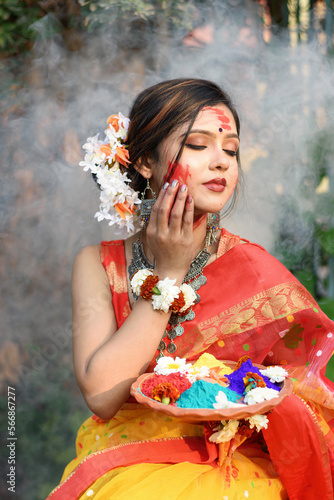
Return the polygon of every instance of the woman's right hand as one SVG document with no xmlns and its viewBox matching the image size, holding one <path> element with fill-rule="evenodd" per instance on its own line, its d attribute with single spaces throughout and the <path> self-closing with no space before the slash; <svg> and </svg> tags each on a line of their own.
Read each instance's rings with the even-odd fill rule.
<svg viewBox="0 0 334 500">
<path fill-rule="evenodd" d="M 155 260 L 155 272 L 161 280 L 167 277 L 177 280 L 177 284 L 180 285 L 189 268 L 194 255 L 193 232 L 194 205 L 192 197 L 188 193 L 188 187 L 185 185 L 179 186 L 178 181 L 173 181 L 171 185 L 166 183 L 160 191 L 152 210 L 149 223 L 146 230 L 146 239 L 149 249 L 153 255 Z"/>
</svg>

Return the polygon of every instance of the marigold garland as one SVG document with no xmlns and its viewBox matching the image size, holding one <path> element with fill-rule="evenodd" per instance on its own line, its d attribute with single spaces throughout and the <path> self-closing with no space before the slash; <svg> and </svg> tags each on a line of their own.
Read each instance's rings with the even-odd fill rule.
<svg viewBox="0 0 334 500">
<path fill-rule="evenodd" d="M 140 269 L 132 275 L 130 280 L 131 290 L 138 295 L 145 299 L 152 299 L 152 305 L 155 310 L 161 310 L 165 312 L 172 312 L 176 314 L 184 315 L 188 313 L 191 307 L 195 304 L 196 294 L 190 285 L 183 283 L 181 287 L 175 286 L 176 279 L 172 280 L 166 277 L 164 280 L 159 280 L 158 276 L 153 275 L 152 271 L 148 269 Z"/>
<path fill-rule="evenodd" d="M 180 311 L 185 305 L 186 304 L 183 292 L 181 290 L 180 293 L 178 297 L 174 299 L 173 303 L 171 304 L 170 309 L 173 313 L 179 313 Z M 183 312 L 182 314 L 184 314 Z"/>
<path fill-rule="evenodd" d="M 159 280 L 159 276 L 149 275 L 145 280 L 141 287 L 140 294 L 141 297 L 145 299 L 151 299 L 154 292 L 154 288 L 155 288 Z"/>
</svg>

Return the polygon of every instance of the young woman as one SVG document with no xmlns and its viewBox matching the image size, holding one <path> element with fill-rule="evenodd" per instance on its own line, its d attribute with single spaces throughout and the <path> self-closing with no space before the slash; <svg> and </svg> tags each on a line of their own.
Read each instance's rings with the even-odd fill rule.
<svg viewBox="0 0 334 500">
<path fill-rule="evenodd" d="M 218 228 L 214 215 L 232 204 L 239 187 L 239 119 L 229 97 L 212 82 L 194 79 L 179 79 L 160 83 L 142 92 L 133 105 L 127 137 L 123 137 L 127 149 L 116 149 L 127 121 L 122 115 L 110 117 L 108 130 L 109 146 L 98 144 L 101 162 L 112 150 L 121 165 L 118 172 L 129 174 L 134 191 L 114 204 L 119 222 L 131 224 L 134 205 L 143 192 L 142 215 L 144 226 L 140 232 L 127 239 L 84 248 L 75 258 L 72 281 L 73 309 L 73 353 L 76 378 L 89 408 L 95 414 L 82 425 L 77 438 L 77 456 L 66 468 L 60 484 L 48 498 L 141 499 L 229 499 L 250 498 L 333 499 L 334 446 L 333 431 L 333 384 L 323 376 L 326 364 L 333 351 L 334 325 L 319 309 L 312 297 L 290 273 L 261 247 Z M 268 427 L 245 442 L 219 466 L 215 449 L 206 447 L 204 426 L 164 415 L 145 408 L 129 398 L 131 385 L 139 375 L 152 370 L 161 356 L 183 357 L 194 362 L 202 353 L 210 353 L 220 360 L 235 360 L 247 353 L 255 363 L 285 366 L 294 382 L 294 392 L 271 412 Z M 182 317 L 181 306 L 172 314 L 173 296 L 153 309 L 153 301 L 140 297 L 136 301 L 129 280 L 140 269 L 148 269 L 168 287 L 190 284 L 197 294 L 184 299 L 192 305 Z M 93 165 L 89 159 L 82 163 L 96 175 L 104 195 L 112 191 L 110 178 L 100 169 L 95 151 Z M 104 196 L 99 216 L 116 221 Z M 94 150 L 92 142 L 85 146 L 89 154 Z"/>
</svg>

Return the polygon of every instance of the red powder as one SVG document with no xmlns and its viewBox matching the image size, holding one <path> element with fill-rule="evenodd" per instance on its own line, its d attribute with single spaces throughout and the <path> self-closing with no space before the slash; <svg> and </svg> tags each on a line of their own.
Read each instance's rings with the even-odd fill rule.
<svg viewBox="0 0 334 500">
<path fill-rule="evenodd" d="M 203 110 L 208 110 L 214 113 L 217 117 L 221 124 L 221 127 L 226 130 L 231 130 L 230 124 L 229 126 L 228 123 L 230 123 L 230 119 L 223 113 L 225 112 L 217 108 L 206 106 L 208 107 L 204 107 Z"/>
<path fill-rule="evenodd" d="M 184 168 L 180 163 L 175 163 L 169 162 L 168 169 L 167 173 L 166 174 L 163 179 L 164 183 L 167 182 L 171 184 L 171 182 L 176 178 L 179 182 L 180 186 L 187 183 L 188 177 L 191 177 L 190 171 L 189 173 L 190 168 L 187 164 Z"/>
<path fill-rule="evenodd" d="M 181 394 L 192 386 L 190 382 L 184 374 L 183 376 L 179 373 L 172 373 L 166 376 L 164 375 L 158 375 L 154 374 L 146 379 L 144 381 L 141 386 L 141 392 L 145 395 L 151 398 L 152 396 L 152 390 L 159 384 L 168 382 L 176 388 Z"/>
</svg>

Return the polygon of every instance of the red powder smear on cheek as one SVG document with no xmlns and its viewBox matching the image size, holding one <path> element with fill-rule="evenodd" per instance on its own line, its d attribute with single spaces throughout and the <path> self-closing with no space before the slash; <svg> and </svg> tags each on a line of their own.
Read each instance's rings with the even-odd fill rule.
<svg viewBox="0 0 334 500">
<path fill-rule="evenodd" d="M 163 179 L 164 183 L 166 182 L 170 183 L 174 180 L 176 179 L 178 180 L 180 185 L 185 184 L 187 183 L 188 177 L 192 177 L 189 171 L 190 169 L 189 165 L 183 166 L 179 163 L 175 163 L 169 162 L 168 166 L 168 170 L 166 174 Z"/>
<path fill-rule="evenodd" d="M 226 130 L 231 130 L 230 124 L 229 126 L 230 120 L 224 113 L 225 112 L 217 108 L 207 106 L 203 108 L 203 111 L 206 110 L 213 112 L 217 117 L 221 124 L 221 127 Z"/>
</svg>

